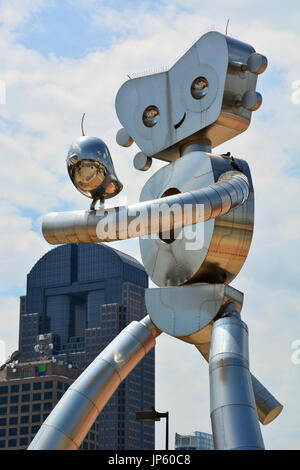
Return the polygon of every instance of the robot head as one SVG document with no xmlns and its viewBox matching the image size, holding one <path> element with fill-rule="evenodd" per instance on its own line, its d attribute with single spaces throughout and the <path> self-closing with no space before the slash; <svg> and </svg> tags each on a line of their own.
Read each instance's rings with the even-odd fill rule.
<svg viewBox="0 0 300 470">
<path fill-rule="evenodd" d="M 123 186 L 116 176 L 112 160 L 108 148 L 102 140 L 96 137 L 83 136 L 74 142 L 70 147 L 67 157 L 67 165 L 68 173 L 75 187 L 84 195 L 94 200 L 98 200 L 110 198 L 116 195 L 122 190 Z"/>
<path fill-rule="evenodd" d="M 180 155 L 180 147 L 199 138 L 209 140 L 214 147 L 245 131 L 250 123 L 251 115 L 261 104 L 261 95 L 255 91 L 258 74 L 263 72 L 267 65 L 267 59 L 258 53 L 249 45 L 215 32 L 210 32 L 199 39 L 169 71 L 132 79 L 122 85 L 116 97 L 116 111 L 123 128 L 117 137 L 117 141 L 120 145 L 129 146 L 134 140 L 145 155 L 168 161 L 176 160 Z"/>
</svg>

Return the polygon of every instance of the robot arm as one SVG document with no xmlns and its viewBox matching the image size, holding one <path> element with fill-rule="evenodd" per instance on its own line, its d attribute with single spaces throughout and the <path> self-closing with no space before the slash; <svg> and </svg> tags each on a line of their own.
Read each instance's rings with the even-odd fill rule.
<svg viewBox="0 0 300 470">
<path fill-rule="evenodd" d="M 230 171 L 221 175 L 218 181 L 210 186 L 193 191 L 177 194 L 141 203 L 127 207 L 110 208 L 103 211 L 75 211 L 60 213 L 50 213 L 44 217 L 42 230 L 44 237 L 50 244 L 107 242 L 147 235 L 155 234 L 162 231 L 164 225 L 169 229 L 179 229 L 185 226 L 209 220 L 227 214 L 231 209 L 239 207 L 249 198 L 249 183 L 247 177 L 240 171 Z M 138 225 L 140 230 L 134 230 Z M 167 215 L 163 221 L 163 214 Z"/>
</svg>

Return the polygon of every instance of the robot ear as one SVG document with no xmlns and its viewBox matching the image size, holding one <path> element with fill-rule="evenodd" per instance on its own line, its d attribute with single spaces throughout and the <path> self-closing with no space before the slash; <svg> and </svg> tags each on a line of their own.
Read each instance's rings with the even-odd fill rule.
<svg viewBox="0 0 300 470">
<path fill-rule="evenodd" d="M 134 141 L 130 135 L 128 133 L 125 128 L 121 128 L 117 133 L 116 137 L 116 141 L 118 144 L 119 145 L 124 147 L 128 147 L 132 145 Z"/>
</svg>

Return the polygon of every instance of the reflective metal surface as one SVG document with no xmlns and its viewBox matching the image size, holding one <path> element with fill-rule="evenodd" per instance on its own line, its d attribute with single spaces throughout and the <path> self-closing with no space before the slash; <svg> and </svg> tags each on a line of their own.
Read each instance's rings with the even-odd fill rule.
<svg viewBox="0 0 300 470">
<path fill-rule="evenodd" d="M 275 419 L 276 419 L 281 412 L 283 407 L 273 395 L 251 374 L 252 384 L 255 397 L 256 404 L 258 416 L 260 421 L 264 426 L 270 423 Z"/>
<path fill-rule="evenodd" d="M 191 92 L 192 96 L 196 99 L 201 99 L 205 97 L 203 96 L 206 96 L 208 90 L 207 89 L 209 86 L 209 84 L 206 78 L 204 77 L 197 77 L 193 82 L 191 86 Z"/>
<path fill-rule="evenodd" d="M 212 329 L 215 320 L 223 310 L 225 306 L 232 302 L 238 311 L 241 311 L 243 302 L 243 294 L 239 291 L 225 284 L 206 284 L 202 283 L 175 287 L 168 287 L 147 289 L 145 295 L 145 299 L 147 311 L 151 319 L 156 326 L 163 331 L 168 334 L 189 343 L 194 344 L 208 363 L 209 360 Z M 258 416 L 261 423 L 265 425 L 273 421 L 282 411 L 283 407 L 271 393 L 251 374 L 252 383 Z"/>
<path fill-rule="evenodd" d="M 213 325 L 209 363 L 210 386 L 211 417 L 214 440 L 214 446 L 216 450 L 244 450 L 249 449 L 264 450 L 264 445 L 258 419 L 249 368 L 248 349 L 248 330 L 246 324 L 240 320 L 238 313 L 232 303 L 223 311 L 226 316 L 216 321 Z"/>
<path fill-rule="evenodd" d="M 217 32 L 209 32 L 200 38 L 168 71 L 147 75 L 129 80 L 122 85 L 116 97 L 116 110 L 120 122 L 145 155 L 171 162 L 179 158 L 181 154 L 179 147 L 200 137 L 209 139 L 213 148 L 243 132 L 249 127 L 252 113 L 259 107 L 250 102 L 247 93 L 255 93 L 258 74 L 262 73 L 267 65 L 267 60 L 262 54 L 257 54 L 252 46 Z M 237 98 L 241 104 L 237 109 L 236 105 Z"/>
<path fill-rule="evenodd" d="M 143 123 L 144 123 L 146 127 L 150 127 L 150 128 L 156 125 L 158 121 L 160 112 L 158 107 L 154 105 L 151 105 L 146 108 L 143 114 Z"/>
<path fill-rule="evenodd" d="M 262 95 L 259 93 L 255 91 L 252 91 L 245 93 L 242 98 L 241 105 L 246 109 L 253 111 L 257 110 L 261 105 L 262 103 Z"/>
<path fill-rule="evenodd" d="M 158 234 L 166 224 L 172 229 L 180 229 L 184 226 L 209 220 L 216 215 L 226 214 L 229 210 L 242 204 L 248 199 L 249 189 L 247 177 L 239 172 L 232 172 L 227 175 L 228 179 L 224 178 L 210 187 L 180 194 L 176 194 L 165 198 L 144 202 L 130 206 L 97 211 L 76 211 L 61 213 L 51 213 L 44 217 L 42 229 L 45 238 L 50 244 L 71 243 L 83 243 L 105 241 L 113 241 L 151 234 Z M 223 190 L 229 195 L 231 191 L 235 191 L 236 197 L 231 203 L 222 206 L 222 200 L 218 192 Z M 185 217 L 185 207 L 189 208 L 190 219 Z M 179 210 L 173 212 L 174 207 Z M 199 207 L 204 209 L 200 212 Z"/>
<path fill-rule="evenodd" d="M 171 163 L 155 173 L 143 188 L 139 204 L 128 207 L 49 214 L 43 220 L 43 235 L 49 243 L 86 243 L 139 237 L 143 264 L 149 276 L 160 288 L 146 290 L 146 305 L 151 318 L 129 325 L 98 357 L 71 387 L 42 426 L 30 448 L 78 448 L 96 417 L 119 384 L 154 344 L 154 339 L 162 331 L 195 345 L 209 363 L 210 377 L 211 416 L 216 449 L 264 449 L 258 418 L 264 425 L 270 422 L 282 411 L 282 406 L 249 371 L 247 328 L 239 316 L 244 294 L 228 286 L 238 273 L 246 260 L 252 239 L 254 218 L 254 195 L 250 171 L 246 162 L 226 154 L 214 156 L 210 149 L 245 131 L 249 126 L 252 114 L 262 104 L 262 97 L 256 90 L 257 76 L 267 68 L 267 59 L 250 45 L 216 32 L 211 32 L 201 37 L 168 71 L 128 80 L 120 89 L 116 98 L 116 110 L 123 128 L 117 133 L 117 143 L 127 148 L 134 142 L 142 149 L 134 158 L 135 168 L 144 172 L 151 167 L 151 156 Z M 122 187 L 117 178 L 106 145 L 99 139 L 82 137 L 71 147 L 68 157 L 68 171 L 75 186 L 84 194 L 96 201 L 115 195 Z"/>
<path fill-rule="evenodd" d="M 133 140 L 129 135 L 127 131 L 123 128 L 117 132 L 116 139 L 116 141 L 120 146 L 127 147 L 131 146 L 133 144 Z"/>
<path fill-rule="evenodd" d="M 120 192 L 123 186 L 116 176 L 112 160 L 108 148 L 102 140 L 96 137 L 91 137 L 83 136 L 73 143 L 69 150 L 67 158 L 67 165 L 68 173 L 75 187 L 84 195 L 95 200 L 110 198 L 114 196 Z"/>
<path fill-rule="evenodd" d="M 77 450 L 99 414 L 118 386 L 147 353 L 155 346 L 155 339 L 161 332 L 151 321 L 148 316 L 139 322 L 132 322 L 105 348 L 69 388 L 45 421 L 29 446 L 28 450 Z"/>
<path fill-rule="evenodd" d="M 170 335 L 192 344 L 197 345 L 210 341 L 212 324 L 215 319 L 226 304 L 233 302 L 238 310 L 241 310 L 243 302 L 243 294 L 239 291 L 225 284 L 210 284 L 201 283 L 189 285 L 172 287 L 155 288 L 146 289 L 145 296 L 145 301 L 148 314 L 155 325 L 164 332 Z"/>
<path fill-rule="evenodd" d="M 159 198 L 171 188 L 175 188 L 182 193 L 190 192 L 200 204 L 207 198 L 210 202 L 209 212 L 210 220 L 205 217 L 206 223 L 184 228 L 178 238 L 172 243 L 167 244 L 159 238 L 155 239 L 151 238 L 140 239 L 140 247 L 143 264 L 152 281 L 159 286 L 172 286 L 198 282 L 223 283 L 230 283 L 242 268 L 248 254 L 252 239 L 254 219 L 254 195 L 249 167 L 245 161 L 238 159 L 234 160 L 248 180 L 249 184 L 249 195 L 245 203 L 233 209 L 232 204 L 241 199 L 242 195 L 246 190 L 246 180 L 240 178 L 235 185 L 231 180 L 232 162 L 230 158 L 198 151 L 196 147 L 190 147 L 192 151 L 186 154 L 176 161 L 160 169 L 148 180 L 143 189 L 140 198 L 141 202 Z M 198 194 L 199 187 L 203 190 L 200 201 Z M 225 187 L 219 184 L 223 181 L 227 183 Z M 208 209 L 204 205 L 204 213 Z"/>
<path fill-rule="evenodd" d="M 257 53 L 252 53 L 247 60 L 247 69 L 251 72 L 257 74 L 257 75 L 262 73 L 266 70 L 268 63 L 267 59 L 264 55 Z"/>
<path fill-rule="evenodd" d="M 281 404 L 264 386 L 256 377 L 251 374 L 251 378 L 253 390 L 255 398 L 256 407 L 259 420 L 263 425 L 267 425 L 276 419 L 281 412 L 283 408 Z M 211 338 L 212 324 L 211 324 L 204 330 L 203 330 L 199 336 L 201 340 L 195 345 L 207 362 L 209 362 L 210 344 Z"/>
<path fill-rule="evenodd" d="M 152 164 L 152 158 L 147 156 L 142 152 L 138 152 L 135 156 L 133 161 L 134 165 L 135 168 L 140 171 L 145 171 L 149 170 Z"/>
</svg>

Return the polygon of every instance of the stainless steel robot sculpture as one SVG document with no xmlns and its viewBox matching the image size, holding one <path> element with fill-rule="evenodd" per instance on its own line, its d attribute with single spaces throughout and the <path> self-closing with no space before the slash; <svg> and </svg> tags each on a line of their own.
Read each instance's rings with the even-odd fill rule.
<svg viewBox="0 0 300 470">
<path fill-rule="evenodd" d="M 210 32 L 200 38 L 170 70 L 129 80 L 120 89 L 116 98 L 116 111 L 123 128 L 117 133 L 117 143 L 128 148 L 134 140 L 141 150 L 134 158 L 135 168 L 148 171 L 153 157 L 168 163 L 154 174 L 144 186 L 138 203 L 134 206 L 95 210 L 95 202 L 118 193 L 122 186 L 115 174 L 107 147 L 100 139 L 83 137 L 72 145 L 68 157 L 68 170 L 73 182 L 80 191 L 93 199 L 91 210 L 48 214 L 43 221 L 43 235 L 50 244 L 104 242 L 139 236 L 142 261 L 149 276 L 158 287 L 146 290 L 147 317 L 139 322 L 132 322 L 99 355 L 72 385 L 43 424 L 31 444 L 29 449 L 77 449 L 104 406 L 122 381 L 155 344 L 155 338 L 163 332 L 194 345 L 209 363 L 211 416 L 215 449 L 264 449 L 259 423 L 268 424 L 281 412 L 282 406 L 249 371 L 247 326 L 240 317 L 244 294 L 229 286 L 245 262 L 251 243 L 254 219 L 254 194 L 250 171 L 245 161 L 226 155 L 212 154 L 212 148 L 238 135 L 249 127 L 252 112 L 259 108 L 262 98 L 256 90 L 257 75 L 265 70 L 268 60 L 249 45 L 216 32 Z"/>
</svg>

